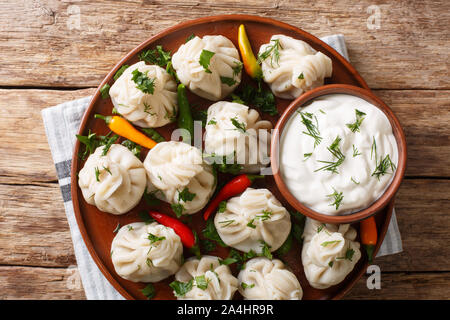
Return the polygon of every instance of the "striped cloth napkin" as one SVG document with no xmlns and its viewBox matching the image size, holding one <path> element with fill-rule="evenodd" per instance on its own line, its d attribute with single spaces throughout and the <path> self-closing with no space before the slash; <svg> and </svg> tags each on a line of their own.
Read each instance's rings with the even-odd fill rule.
<svg viewBox="0 0 450 320">
<path fill-rule="evenodd" d="M 89 104 L 91 97 L 87 97 L 63 103 L 43 110 L 42 115 L 48 141 L 56 169 L 60 187 L 74 247 L 75 256 L 77 261 L 78 269 L 87 299 L 98 300 L 120 300 L 124 299 L 112 286 L 103 275 L 91 257 L 85 245 L 76 222 L 70 191 L 71 187 L 70 179 L 71 159 L 76 139 L 75 135 L 78 131 L 82 117 Z M 377 256 L 383 256 L 398 253 L 402 251 L 402 243 L 394 209 L 388 230 Z M 332 35 L 321 39 L 332 47 L 348 60 L 348 55 L 343 35 Z"/>
</svg>

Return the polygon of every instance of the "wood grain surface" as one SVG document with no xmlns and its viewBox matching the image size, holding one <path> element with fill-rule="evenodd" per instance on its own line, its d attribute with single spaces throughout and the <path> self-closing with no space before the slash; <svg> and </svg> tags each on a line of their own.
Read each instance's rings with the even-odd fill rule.
<svg viewBox="0 0 450 320">
<path fill-rule="evenodd" d="M 449 72 L 450 50 L 450 1 L 359 1 L 356 5 L 352 0 L 341 1 L 321 0 L 312 2 L 251 0 L 157 1 L 12 1 L 0 0 L 0 51 L 3 57 L 0 72 L 0 268 L 0 299 L 85 299 L 84 293 L 77 271 L 69 229 L 41 117 L 41 109 L 91 94 L 109 70 L 124 54 L 153 34 L 179 22 L 208 15 L 239 13 L 267 16 L 299 27 L 317 36 L 339 33 L 345 34 L 351 62 L 379 97 L 393 109 L 404 128 L 408 145 L 408 159 L 406 177 L 399 191 L 396 203 L 398 221 L 402 236 L 404 253 L 380 258 L 374 262 L 381 267 L 382 290 L 368 290 L 364 276 L 346 298 L 351 299 L 450 299 L 450 222 L 450 83 Z M 379 28 L 371 29 L 375 10 L 380 12 Z"/>
</svg>

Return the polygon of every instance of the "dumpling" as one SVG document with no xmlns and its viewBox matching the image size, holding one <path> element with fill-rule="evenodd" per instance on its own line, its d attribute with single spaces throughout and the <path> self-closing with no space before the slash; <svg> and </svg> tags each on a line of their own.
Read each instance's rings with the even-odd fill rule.
<svg viewBox="0 0 450 320">
<path fill-rule="evenodd" d="M 239 59 L 239 55 L 238 51 L 232 42 L 226 37 L 219 35 L 212 35 L 201 38 L 197 36 L 180 46 L 177 52 L 172 56 L 172 63 L 175 70 L 180 81 L 194 93 L 208 100 L 217 101 L 222 99 L 232 92 L 239 84 L 241 80 L 242 68 L 242 63 Z M 200 64 L 201 56 L 203 66 Z"/>
<path fill-rule="evenodd" d="M 97 207 L 99 210 L 117 215 L 126 213 L 138 204 L 141 199 L 145 189 L 147 181 L 145 170 L 141 161 L 130 151 L 124 146 L 117 144 L 113 144 L 104 156 L 104 146 L 98 147 L 93 154 L 90 155 L 79 173 L 78 183 L 86 202 Z"/>
<path fill-rule="evenodd" d="M 223 161 L 223 156 L 232 157 L 230 162 L 235 161 L 243 166 L 242 172 L 257 172 L 263 167 L 267 166 L 270 162 L 270 129 L 272 129 L 271 121 L 261 120 L 258 111 L 241 104 L 224 101 L 220 101 L 215 103 L 208 108 L 207 115 L 205 142 L 205 153 L 216 155 L 218 161 Z"/>
<path fill-rule="evenodd" d="M 290 271 L 286 268 L 282 261 L 276 259 L 270 260 L 264 257 L 258 257 L 250 260 L 245 263 L 245 268 L 241 270 L 238 276 L 239 284 L 238 290 L 245 299 L 250 300 L 301 300 L 303 295 L 303 291 L 297 277 Z"/>
<path fill-rule="evenodd" d="M 126 225 L 120 228 L 112 242 L 111 247 L 111 259 L 117 274 L 123 278 L 135 282 L 157 282 L 164 279 L 178 271 L 182 264 L 183 258 L 183 247 L 179 236 L 175 233 L 173 229 L 154 222 L 150 224 L 142 222 L 137 222 Z"/>
<path fill-rule="evenodd" d="M 155 192 L 155 196 L 171 204 L 176 204 L 182 206 L 181 214 L 192 214 L 199 211 L 206 205 L 215 189 L 216 182 L 211 165 L 207 164 L 203 161 L 201 150 L 182 142 L 170 141 L 159 143 L 152 149 L 148 153 L 144 163 L 148 178 L 148 191 Z"/>
<path fill-rule="evenodd" d="M 355 241 L 357 234 L 356 230 L 348 224 L 334 225 L 321 223 L 317 221 L 307 218 L 305 224 L 303 236 L 302 261 L 306 277 L 312 287 L 319 289 L 324 289 L 342 282 L 345 278 L 352 270 L 361 257 L 360 246 L 359 242 Z"/>
<path fill-rule="evenodd" d="M 295 99 L 303 93 L 324 84 L 324 78 L 332 76 L 332 62 L 330 58 L 324 54 L 315 50 L 306 42 L 283 35 L 273 35 L 270 42 L 261 46 L 259 52 L 264 81 L 269 85 L 273 93 L 278 97 L 288 99 Z"/>
<path fill-rule="evenodd" d="M 178 296 L 174 290 L 174 292 L 178 300 L 231 300 L 235 292 L 237 291 L 238 281 L 232 274 L 228 265 L 220 265 L 218 257 L 204 255 L 200 260 L 195 257 L 189 258 L 175 275 L 175 280 L 180 282 L 187 283 L 192 282 L 192 288 L 182 296 Z"/>
<path fill-rule="evenodd" d="M 291 227 L 290 215 L 287 211 L 269 190 L 265 189 L 259 189 L 247 188 L 240 196 L 229 199 L 226 204 L 226 209 L 216 214 L 214 220 L 215 227 L 224 243 L 241 251 L 248 252 L 252 250 L 257 253 L 261 253 L 264 245 L 268 245 L 271 252 L 275 251 L 282 245 L 289 235 Z"/>
<path fill-rule="evenodd" d="M 134 124 L 141 127 L 160 127 L 172 122 L 178 111 L 177 98 L 177 86 L 175 81 L 172 76 L 167 73 L 166 70 L 156 65 L 148 65 L 143 60 L 128 67 L 111 87 L 109 92 L 113 105 L 122 116 Z M 139 75 L 136 70 L 148 78 L 153 82 L 153 92 L 150 93 L 147 88 L 142 89 L 138 89 Z"/>
</svg>

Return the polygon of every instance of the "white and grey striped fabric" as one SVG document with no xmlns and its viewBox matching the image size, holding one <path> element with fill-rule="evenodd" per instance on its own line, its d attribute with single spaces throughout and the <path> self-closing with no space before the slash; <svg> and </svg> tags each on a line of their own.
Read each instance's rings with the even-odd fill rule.
<svg viewBox="0 0 450 320">
<path fill-rule="evenodd" d="M 78 131 L 81 119 L 90 101 L 91 97 L 86 97 L 80 99 L 63 103 L 53 107 L 47 108 L 42 111 L 42 115 L 47 136 L 52 155 L 53 161 L 55 165 L 64 203 L 66 214 L 71 232 L 78 269 L 87 299 L 100 300 L 106 299 L 110 300 L 123 298 L 109 283 L 100 271 L 91 257 L 83 241 L 76 221 L 72 203 L 70 190 L 71 186 L 70 181 L 70 176 L 71 160 L 75 142 L 76 140 L 75 135 Z M 394 209 L 390 224 L 384 241 L 377 256 L 388 255 L 398 253 L 402 251 L 402 243 Z M 322 40 L 338 51 L 348 60 L 348 56 L 343 35 L 334 35 L 322 38 Z"/>
</svg>

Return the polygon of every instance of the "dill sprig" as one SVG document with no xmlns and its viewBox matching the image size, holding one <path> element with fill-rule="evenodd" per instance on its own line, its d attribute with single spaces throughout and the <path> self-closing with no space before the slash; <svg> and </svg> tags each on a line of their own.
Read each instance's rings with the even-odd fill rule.
<svg viewBox="0 0 450 320">
<path fill-rule="evenodd" d="M 344 155 L 339 147 L 339 142 L 340 144 L 341 139 L 338 135 L 333 142 L 327 149 L 336 159 L 336 161 L 326 161 L 318 160 L 318 162 L 325 163 L 326 165 L 314 171 L 315 172 L 322 170 L 330 171 L 330 172 L 334 173 L 338 173 L 337 168 L 343 163 L 345 159 Z"/>
<path fill-rule="evenodd" d="M 280 56 L 279 49 L 283 49 L 280 43 L 280 39 L 275 39 L 270 41 L 274 43 L 272 45 L 268 45 L 265 51 L 262 53 L 258 55 L 258 63 L 262 63 L 262 61 L 266 60 L 270 55 L 271 57 L 271 64 L 272 68 L 274 60 L 278 66 L 279 64 L 279 60 Z"/>
<path fill-rule="evenodd" d="M 333 188 L 333 191 L 335 191 L 331 194 L 325 196 L 334 199 L 334 202 L 328 205 L 331 206 L 335 206 L 336 210 L 338 210 L 338 209 L 341 204 L 344 197 L 343 194 L 343 192 L 339 192 L 334 189 L 336 188 Z"/>
<path fill-rule="evenodd" d="M 311 113 L 310 113 L 298 111 L 296 112 L 300 114 L 302 120 L 301 121 L 305 126 L 308 132 L 303 131 L 303 133 L 310 136 L 314 138 L 314 147 L 315 147 L 321 143 L 322 139 L 319 129 L 317 117 Z M 314 124 L 313 119 L 314 117 L 315 122 Z"/>
<path fill-rule="evenodd" d="M 237 118 L 238 117 L 235 117 L 230 119 L 232 123 L 236 128 L 236 130 L 241 131 L 243 133 L 247 132 L 246 131 L 246 126 L 244 122 L 239 122 Z"/>
<path fill-rule="evenodd" d="M 392 173 L 394 172 L 396 168 L 395 164 L 391 161 L 389 154 L 384 157 L 385 158 L 380 157 L 380 162 L 379 162 L 371 176 L 375 176 L 379 181 L 381 176 L 383 176 L 388 173 L 389 168 L 391 169 Z"/>
<path fill-rule="evenodd" d="M 355 157 L 359 155 L 361 155 L 361 154 L 357 148 L 356 148 L 354 144 L 352 145 L 353 151 L 353 157 Z"/>
<path fill-rule="evenodd" d="M 346 125 L 353 133 L 356 132 L 360 132 L 360 127 L 362 123 L 365 118 L 364 116 L 366 115 L 364 112 L 360 111 L 357 109 L 355 109 L 356 119 L 354 123 L 346 124 Z"/>
<path fill-rule="evenodd" d="M 375 154 L 375 159 L 376 165 L 377 167 L 377 147 L 375 138 L 373 135 L 373 142 L 371 148 L 371 158 L 370 158 L 372 161 L 373 153 Z"/>
</svg>

